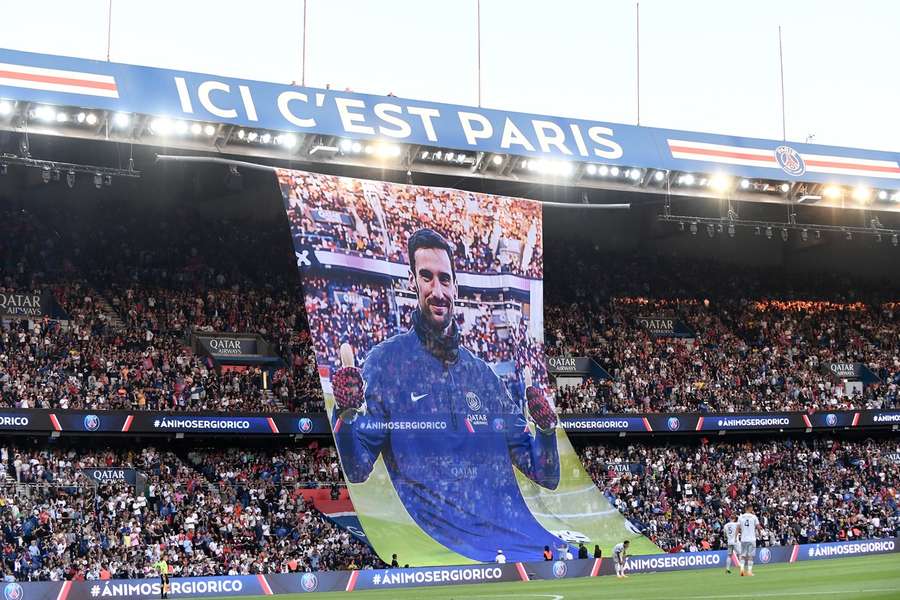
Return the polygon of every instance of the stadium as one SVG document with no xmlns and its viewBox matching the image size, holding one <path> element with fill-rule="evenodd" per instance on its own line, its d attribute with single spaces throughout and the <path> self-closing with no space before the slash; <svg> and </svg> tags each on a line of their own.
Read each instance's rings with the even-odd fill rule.
<svg viewBox="0 0 900 600">
<path fill-rule="evenodd" d="M 900 153 L 667 129 L 424 101 L 0 48 L 0 520 L 5 600 L 300 597 L 427 598 L 752 598 L 900 598 L 900 286 Z"/>
</svg>

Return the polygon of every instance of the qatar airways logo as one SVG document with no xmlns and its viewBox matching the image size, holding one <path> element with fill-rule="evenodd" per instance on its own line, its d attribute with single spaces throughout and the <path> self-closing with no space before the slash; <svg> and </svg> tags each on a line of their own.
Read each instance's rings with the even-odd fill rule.
<svg viewBox="0 0 900 600">
<path fill-rule="evenodd" d="M 229 338 L 210 338 L 208 343 L 213 353 L 221 355 L 239 355 L 244 354 L 242 347 L 242 340 Z"/>
<path fill-rule="evenodd" d="M 0 293 L 0 313 L 13 316 L 37 316 L 42 314 L 41 305 L 41 296 L 38 294 L 30 294 Z"/>
</svg>

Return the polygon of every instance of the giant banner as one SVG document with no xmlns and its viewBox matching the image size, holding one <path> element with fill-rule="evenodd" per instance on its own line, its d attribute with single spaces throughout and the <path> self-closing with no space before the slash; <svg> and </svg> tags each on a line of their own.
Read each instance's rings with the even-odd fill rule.
<svg viewBox="0 0 900 600">
<path fill-rule="evenodd" d="M 308 317 L 333 434 L 351 496 L 366 535 L 383 560 L 399 552 L 401 564 L 436 565 L 491 561 L 500 549 L 511 561 L 538 560 L 545 548 L 563 554 L 569 543 L 583 541 L 609 548 L 627 534 L 625 521 L 599 492 L 581 466 L 552 407 L 543 348 L 542 210 L 537 202 L 475 193 L 281 170 L 278 174 L 301 272 Z M 637 552 L 657 551 L 647 539 L 638 539 Z"/>
</svg>

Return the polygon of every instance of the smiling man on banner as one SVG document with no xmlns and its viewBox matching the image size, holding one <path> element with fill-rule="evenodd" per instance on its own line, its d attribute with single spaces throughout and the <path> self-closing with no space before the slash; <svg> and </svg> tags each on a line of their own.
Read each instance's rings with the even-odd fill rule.
<svg viewBox="0 0 900 600">
<path fill-rule="evenodd" d="M 541 390 L 526 381 L 526 405 L 537 432 L 531 434 L 521 404 L 513 400 L 501 380 L 485 362 L 460 345 L 460 331 L 454 313 L 458 289 L 451 245 L 443 236 L 430 229 L 419 229 L 408 239 L 409 282 L 417 297 L 417 307 L 412 316 L 412 328 L 373 347 L 361 369 L 354 366 L 353 350 L 346 343 L 341 346 L 342 367 L 331 377 L 336 407 L 332 417 L 337 446 L 348 481 L 356 483 L 367 480 L 378 457 L 382 455 L 394 486 L 411 517 L 431 537 L 448 548 L 471 559 L 486 562 L 493 560 L 496 547 L 502 547 L 510 561 L 535 560 L 543 546 L 565 543 L 544 529 L 528 509 L 516 481 L 513 465 L 537 484 L 552 489 L 559 485 L 560 468 L 556 434 L 557 416 Z"/>
</svg>

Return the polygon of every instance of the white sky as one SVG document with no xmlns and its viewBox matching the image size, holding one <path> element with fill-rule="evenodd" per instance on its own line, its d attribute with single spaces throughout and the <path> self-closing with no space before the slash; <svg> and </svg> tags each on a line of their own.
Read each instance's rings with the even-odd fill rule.
<svg viewBox="0 0 900 600">
<path fill-rule="evenodd" d="M 641 125 L 781 139 L 781 123 L 777 27 L 783 26 L 788 140 L 803 141 L 812 133 L 817 143 L 900 151 L 900 43 L 900 2 L 889 0 L 641 0 Z M 487 107 L 623 123 L 636 122 L 635 3 L 631 0 L 482 0 L 482 105 Z M 306 85 L 384 94 L 390 91 L 402 97 L 476 105 L 476 0 L 308 0 Z M 287 83 L 300 79 L 304 0 L 112 0 L 111 61 Z M 0 47 L 105 60 L 107 52 L 107 0 L 0 0 Z"/>
</svg>

